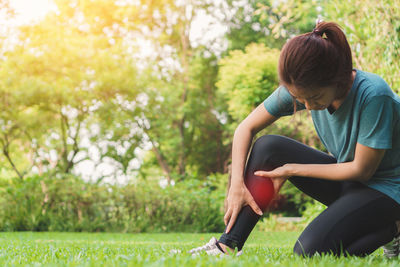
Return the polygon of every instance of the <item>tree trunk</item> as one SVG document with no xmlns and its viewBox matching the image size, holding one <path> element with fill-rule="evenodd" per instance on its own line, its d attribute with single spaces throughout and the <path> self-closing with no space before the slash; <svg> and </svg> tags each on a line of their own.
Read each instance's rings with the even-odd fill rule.
<svg viewBox="0 0 400 267">
<path fill-rule="evenodd" d="M 171 176 L 171 172 L 169 167 L 160 150 L 152 143 L 153 144 L 153 148 L 152 149 L 156 156 L 158 162 L 163 171 L 167 177 L 168 184 L 171 184 L 172 177 Z"/>
<path fill-rule="evenodd" d="M 8 148 L 4 147 L 3 148 L 3 152 L 7 159 L 11 165 L 13 169 L 17 174 L 20 179 L 23 180 L 23 177 L 16 167 L 10 156 L 8 152 Z"/>
<path fill-rule="evenodd" d="M 189 62 L 188 62 L 190 54 L 190 41 L 188 36 L 189 32 L 188 28 L 189 24 L 188 20 L 185 18 L 181 29 L 180 37 L 182 50 L 181 57 L 181 63 L 183 68 L 182 79 L 183 85 L 183 89 L 181 101 L 181 106 L 184 106 L 187 100 L 188 89 L 189 75 Z M 181 152 L 179 158 L 179 164 L 178 169 L 179 173 L 182 177 L 185 176 L 186 155 L 185 132 L 185 122 L 186 120 L 185 111 L 183 110 L 182 118 L 179 123 L 179 132 L 181 140 Z M 185 12 L 186 6 L 182 8 L 183 11 L 181 15 L 185 17 Z"/>
</svg>

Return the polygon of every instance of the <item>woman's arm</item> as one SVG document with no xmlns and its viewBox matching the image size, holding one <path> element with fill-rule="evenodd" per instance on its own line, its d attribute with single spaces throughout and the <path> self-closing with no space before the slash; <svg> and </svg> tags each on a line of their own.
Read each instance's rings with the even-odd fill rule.
<svg viewBox="0 0 400 267">
<path fill-rule="evenodd" d="M 243 177 L 244 169 L 251 143 L 253 138 L 259 131 L 268 126 L 274 122 L 278 119 L 272 115 L 267 111 L 262 102 L 258 107 L 251 112 L 239 125 L 236 129 L 234 135 L 233 139 L 232 154 L 232 172 L 231 183 L 244 183 Z"/>
<path fill-rule="evenodd" d="M 226 210 L 224 218 L 224 222 L 227 226 L 226 233 L 228 233 L 233 225 L 241 209 L 245 205 L 249 205 L 257 214 L 262 215 L 262 211 L 257 204 L 245 185 L 244 180 L 244 170 L 246 161 L 252 140 L 255 134 L 278 119 L 273 116 L 267 111 L 262 102 L 258 107 L 251 112 L 240 124 L 235 131 L 233 140 L 232 153 L 232 169 L 229 188 L 225 203 Z"/>
<path fill-rule="evenodd" d="M 277 178 L 297 176 L 341 181 L 346 180 L 359 181 L 364 182 L 370 179 L 376 171 L 384 155 L 385 151 L 384 149 L 376 149 L 365 146 L 357 142 L 354 160 L 350 162 L 331 164 L 286 164 L 269 172 L 263 171 L 259 171 L 255 172 L 255 175 L 273 178 Z"/>
</svg>

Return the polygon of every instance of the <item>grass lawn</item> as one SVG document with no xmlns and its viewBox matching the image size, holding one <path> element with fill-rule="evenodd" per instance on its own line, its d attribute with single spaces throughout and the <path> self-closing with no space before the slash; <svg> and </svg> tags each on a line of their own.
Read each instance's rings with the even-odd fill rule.
<svg viewBox="0 0 400 267">
<path fill-rule="evenodd" d="M 125 234 L 103 233 L 47 233 L 19 232 L 15 233 L 0 233 L 0 266 L 18 266 L 22 265 L 39 266 L 183 266 L 325 266 L 400 266 L 400 259 L 385 259 L 382 249 L 377 250 L 374 254 L 365 258 L 350 257 L 346 258 L 337 258 L 330 256 L 318 256 L 311 258 L 303 258 L 292 255 L 292 247 L 299 233 L 295 232 L 253 232 L 244 248 L 244 254 L 239 257 L 216 258 L 208 255 L 202 255 L 195 257 L 185 254 L 170 254 L 170 249 L 180 249 L 186 251 L 196 246 L 205 244 L 213 235 L 218 238 L 220 234 L 182 234 L 178 233 L 164 234 Z"/>
</svg>

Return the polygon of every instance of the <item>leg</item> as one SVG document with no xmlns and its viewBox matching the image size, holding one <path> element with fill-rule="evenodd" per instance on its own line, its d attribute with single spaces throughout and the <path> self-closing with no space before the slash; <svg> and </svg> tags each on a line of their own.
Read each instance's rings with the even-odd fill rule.
<svg viewBox="0 0 400 267">
<path fill-rule="evenodd" d="M 397 232 L 396 222 L 400 217 L 400 205 L 395 201 L 386 195 L 365 185 L 359 183 L 345 189 L 342 195 L 308 225 L 295 244 L 294 253 L 305 256 L 310 256 L 316 253 L 332 253 L 339 256 L 343 252 L 350 255 L 356 255 L 360 256 L 369 254 L 392 239 Z"/>
<path fill-rule="evenodd" d="M 288 163 L 313 164 L 325 164 L 336 163 L 336 159 L 332 156 L 312 148 L 297 141 L 283 136 L 269 135 L 261 137 L 255 142 L 246 167 L 245 179 L 256 179 L 252 174 L 257 170 L 271 170 Z M 308 195 L 322 203 L 328 205 L 337 199 L 341 193 L 346 182 L 341 182 L 318 179 L 310 179 L 306 177 L 293 177 L 289 179 L 295 186 Z"/>
<path fill-rule="evenodd" d="M 266 182 L 266 178 L 259 178 L 253 175 L 254 171 L 259 170 L 270 170 L 288 163 L 333 163 L 337 161 L 327 154 L 314 149 L 294 140 L 282 136 L 270 135 L 266 135 L 257 139 L 252 148 L 246 165 L 244 178 L 246 182 L 249 179 L 262 179 Z M 244 206 L 239 214 L 236 221 L 231 230 L 228 234 L 224 233 L 220 238 L 219 242 L 232 248 L 236 247 L 241 250 L 250 233 L 260 218 L 249 206 Z M 342 184 L 338 182 L 334 182 L 315 179 L 309 179 L 297 177 L 291 181 L 310 193 L 314 191 L 313 196 L 324 203 L 331 203 L 340 193 L 342 189 Z M 261 206 L 266 204 L 255 198 L 255 201 Z"/>
<path fill-rule="evenodd" d="M 363 256 L 369 255 L 381 246 L 386 244 L 392 240 L 394 236 L 397 232 L 397 228 L 394 223 L 379 229 L 374 232 L 370 233 L 359 239 L 355 241 L 346 248 L 346 252 L 350 255 Z"/>
</svg>

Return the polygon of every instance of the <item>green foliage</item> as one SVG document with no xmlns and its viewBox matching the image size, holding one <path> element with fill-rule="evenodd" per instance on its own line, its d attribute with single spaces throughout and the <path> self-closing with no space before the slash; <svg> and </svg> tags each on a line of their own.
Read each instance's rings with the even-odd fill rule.
<svg viewBox="0 0 400 267">
<path fill-rule="evenodd" d="M 268 47 L 273 48 L 280 48 L 284 42 L 284 38 L 274 38 L 270 32 L 270 23 L 265 20 L 263 12 L 259 12 L 259 6 L 271 6 L 270 0 L 250 0 L 239 4 L 237 1 L 227 1 L 230 5 L 232 10 L 236 10 L 234 18 L 226 22 L 229 27 L 229 31 L 226 36 L 229 42 L 228 51 L 235 50 L 244 50 L 246 46 L 252 43 L 260 43 L 267 44 Z M 263 18 L 263 21 L 260 19 Z"/>
<path fill-rule="evenodd" d="M 265 1 L 257 1 L 257 9 L 254 13 L 258 18 L 259 22 L 263 25 L 268 25 L 271 35 L 276 39 L 286 39 L 296 35 L 311 31 L 315 25 L 315 20 L 318 15 L 317 9 L 319 4 L 319 0 L 297 0 L 275 1 L 263 0 Z"/>
<path fill-rule="evenodd" d="M 315 200 L 311 201 L 313 202 L 308 202 L 305 207 L 305 209 L 302 214 L 303 217 L 305 218 L 304 225 L 306 225 L 308 224 L 313 220 L 321 213 L 326 209 L 326 206 L 323 204 Z"/>
<path fill-rule="evenodd" d="M 187 3 L 172 1 L 144 1 L 81 0 L 73 2 L 62 0 L 55 0 L 59 14 L 50 13 L 40 22 L 15 28 L 20 40 L 12 49 L 7 49 L 0 64 L 0 126 L 6 135 L 0 135 L 1 163 L 17 174 L 21 179 L 35 169 L 41 173 L 47 171 L 63 173 L 73 173 L 77 164 L 89 158 L 98 164 L 107 160 L 126 175 L 132 174 L 132 160 L 138 160 L 139 150 L 148 150 L 149 156 L 142 166 L 158 167 L 169 180 L 182 180 L 187 175 L 206 176 L 211 173 L 224 171 L 230 147 L 222 141 L 227 133 L 212 111 L 222 108 L 215 98 L 215 81 L 218 69 L 214 52 L 204 46 L 193 47 L 188 35 L 194 19 L 201 11 L 208 12 L 214 4 L 201 1 Z M 150 44 L 151 55 L 147 56 L 138 53 L 138 48 L 144 40 Z M 89 146 L 96 147 L 100 154 L 93 160 L 88 150 Z"/>
<path fill-rule="evenodd" d="M 262 231 L 300 231 L 306 227 L 319 215 L 327 208 L 324 204 L 310 198 L 309 197 L 307 202 L 302 202 L 301 214 L 297 215 L 294 220 L 290 220 L 290 214 L 288 218 L 284 218 L 284 213 L 270 213 L 261 221 L 257 224 L 256 229 Z"/>
<path fill-rule="evenodd" d="M 185 105 L 186 114 L 185 114 L 187 125 L 185 138 L 187 158 L 186 162 L 188 166 L 189 173 L 194 176 L 201 176 L 205 177 L 212 174 L 226 171 L 226 161 L 230 154 L 231 145 L 227 141 L 229 132 L 224 122 L 219 120 L 215 114 L 216 110 L 223 111 L 226 103 L 220 103 L 216 95 L 216 84 L 218 69 L 217 60 L 215 57 L 203 58 L 198 53 L 193 60 L 191 67 L 192 71 L 191 87 L 188 95 L 188 99 Z"/>
<path fill-rule="evenodd" d="M 229 154 L 230 147 L 223 144 L 225 130 L 212 111 L 220 106 L 215 97 L 215 82 L 217 69 L 215 57 L 202 58 L 199 51 L 188 62 L 190 70 L 190 79 L 186 85 L 182 84 L 177 78 L 172 81 L 161 81 L 154 79 L 149 86 L 144 88 L 142 93 L 148 100 L 147 105 L 142 105 L 137 108 L 141 115 L 136 117 L 136 121 L 154 147 L 148 159 L 153 160 L 155 164 L 162 168 L 165 176 L 178 181 L 185 179 L 185 175 L 203 177 L 215 172 L 223 172 L 226 158 Z"/>
<path fill-rule="evenodd" d="M 336 21 L 343 27 L 353 52 L 354 65 L 358 68 L 381 75 L 388 83 L 396 93 L 400 93 L 400 15 L 400 0 L 384 0 L 380 1 L 368 0 L 335 0 L 333 1 L 323 1 L 323 9 L 325 13 L 326 20 Z"/>
<path fill-rule="evenodd" d="M 231 51 L 228 56 L 220 61 L 219 79 L 217 85 L 220 95 L 227 101 L 228 107 L 228 112 L 236 122 L 240 122 L 261 102 L 270 94 L 275 90 L 278 85 L 277 68 L 277 64 L 279 56 L 279 51 L 275 49 L 271 49 L 262 44 L 251 44 L 246 47 L 245 52 L 239 50 Z"/>
<path fill-rule="evenodd" d="M 243 50 L 249 43 L 262 43 L 267 45 L 268 47 L 280 49 L 289 37 L 310 31 L 314 26 L 315 20 L 318 16 L 317 12 L 318 0 L 288 0 L 284 1 L 262 0 L 250 0 L 245 2 L 233 1 L 227 1 L 235 12 L 234 18 L 226 22 L 229 27 L 229 31 L 226 36 L 229 41 L 228 51 L 233 50 Z"/>
<path fill-rule="evenodd" d="M 302 192 L 296 187 L 288 181 L 282 188 L 279 194 L 281 199 L 282 205 L 276 212 L 286 216 L 301 216 L 306 207 L 307 207 L 308 203 L 313 202 L 313 199 Z"/>
<path fill-rule="evenodd" d="M 95 185 L 86 184 L 79 178 L 72 176 L 67 176 L 60 178 L 41 178 L 36 176 L 27 178 L 25 181 L 13 180 L 7 185 L 1 193 L 0 201 L 4 207 L 0 213 L 2 213 L 1 226 L 2 230 L 13 231 L 88 231 L 100 230 L 104 229 L 103 220 L 106 220 L 107 214 L 101 214 L 98 212 L 102 210 L 102 205 L 106 205 L 108 201 L 108 194 L 106 189 Z"/>
<path fill-rule="evenodd" d="M 78 231 L 95 232 L 100 231 L 121 232 L 155 232 L 188 231 L 193 232 L 222 231 L 224 226 L 223 222 L 222 208 L 225 192 L 221 189 L 222 183 L 215 177 L 209 177 L 206 183 L 191 179 L 173 186 L 169 186 L 164 189 L 154 182 L 143 183 L 136 185 L 127 185 L 122 187 L 87 183 L 76 177 L 69 175 L 58 177 L 30 177 L 22 181 L 18 180 L 2 181 L 3 185 L 0 189 L 0 203 L 2 207 L 0 211 L 0 230 L 5 231 Z"/>
<path fill-rule="evenodd" d="M 256 226 L 256 230 L 263 231 L 301 231 L 308 225 L 319 215 L 327 208 L 325 205 L 319 202 L 308 197 L 308 201 L 302 201 L 301 204 L 302 209 L 300 211 L 301 213 L 296 215 L 294 218 L 289 215 L 289 216 L 285 218 L 283 213 L 270 213 L 261 220 Z M 297 194 L 296 197 L 301 196 L 301 194 Z"/>
<path fill-rule="evenodd" d="M 75 164 L 87 158 L 88 154 L 81 141 L 83 129 L 89 131 L 96 113 L 100 113 L 99 106 L 114 98 L 119 94 L 129 93 L 134 96 L 137 94 L 136 67 L 126 51 L 127 47 L 117 35 L 112 38 L 102 31 L 86 31 L 82 22 L 76 21 L 76 13 L 70 12 L 73 7 L 65 1 L 58 1 L 58 7 L 63 12 L 59 15 L 51 13 L 40 23 L 18 27 L 20 41 L 4 53 L 4 59 L 0 64 L 0 126 L 5 135 L 0 136 L 0 147 L 4 155 L 0 160 L 6 166 L 13 169 L 21 179 L 35 167 L 40 172 L 48 170 L 70 174 Z M 134 149 L 137 144 L 132 137 L 129 141 Z M 109 126 L 105 120 L 100 122 L 101 128 Z M 104 138 L 99 134 L 95 141 L 99 141 Z M 100 24 L 104 17 L 96 19 Z M 85 18 L 90 20 L 90 16 L 87 12 Z M 113 128 L 107 128 L 112 132 Z M 80 8 L 85 9 L 83 4 Z"/>
</svg>

